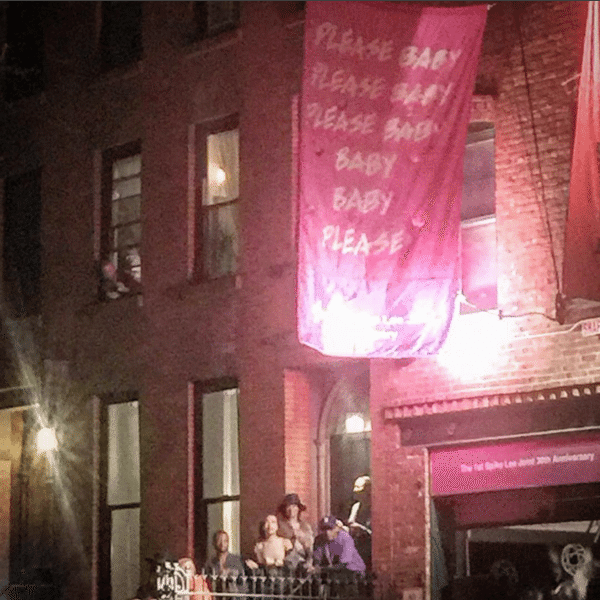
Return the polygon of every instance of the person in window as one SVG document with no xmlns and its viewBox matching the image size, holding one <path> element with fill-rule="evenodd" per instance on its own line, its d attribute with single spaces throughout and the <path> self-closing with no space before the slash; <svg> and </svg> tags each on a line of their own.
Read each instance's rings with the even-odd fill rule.
<svg viewBox="0 0 600 600">
<path fill-rule="evenodd" d="M 204 572 L 213 591 L 217 593 L 231 592 L 236 594 L 243 593 L 244 587 L 242 583 L 237 581 L 239 577 L 245 574 L 245 566 L 240 556 L 229 552 L 229 536 L 227 532 L 223 530 L 217 530 L 213 536 L 213 547 L 215 551 L 215 555 L 205 563 Z"/>
<path fill-rule="evenodd" d="M 292 571 L 301 568 L 307 570 L 311 570 L 312 566 L 312 556 L 314 540 L 313 530 L 309 523 L 302 518 L 302 513 L 306 510 L 306 506 L 302 503 L 297 493 L 291 493 L 286 495 L 280 504 L 277 511 L 278 529 L 278 535 L 291 541 L 293 547 L 291 552 L 286 557 L 286 564 Z"/>
<path fill-rule="evenodd" d="M 315 540 L 315 546 L 313 554 L 313 561 L 314 565 L 323 569 L 329 569 L 344 570 L 364 574 L 366 569 L 365 563 L 357 550 L 352 536 L 343 528 L 343 524 L 334 516 L 330 515 L 323 518 L 319 523 L 319 534 Z"/>
<path fill-rule="evenodd" d="M 204 572 L 209 575 L 216 576 L 225 576 L 235 578 L 240 575 L 244 575 L 244 564 L 240 556 L 229 552 L 229 536 L 227 532 L 223 530 L 218 530 L 213 536 L 213 547 L 215 551 L 215 555 L 205 563 Z"/>
<path fill-rule="evenodd" d="M 249 567 L 255 569 L 261 567 L 268 572 L 281 571 L 284 567 L 286 555 L 292 550 L 293 546 L 291 541 L 287 538 L 282 537 L 277 534 L 278 528 L 278 523 L 276 515 L 268 515 L 260 525 L 259 529 L 260 537 L 254 548 L 254 552 L 256 561 L 246 561 Z"/>
</svg>

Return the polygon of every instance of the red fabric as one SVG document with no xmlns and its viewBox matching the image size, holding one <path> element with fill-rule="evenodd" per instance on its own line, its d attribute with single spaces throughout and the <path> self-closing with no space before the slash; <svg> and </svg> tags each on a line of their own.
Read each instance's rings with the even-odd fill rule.
<svg viewBox="0 0 600 600">
<path fill-rule="evenodd" d="M 328 355 L 356 357 L 401 357 L 434 355 L 444 342 L 454 310 L 459 284 L 458 245 L 464 149 L 479 52 L 487 11 L 486 5 L 439 9 L 402 2 L 327 2 L 307 2 L 301 124 L 298 262 L 298 324 L 300 341 Z"/>
<path fill-rule="evenodd" d="M 588 2 L 588 11 L 582 64 L 579 85 L 578 103 L 573 150 L 568 215 L 566 227 L 565 254 L 563 269 L 563 293 L 570 298 L 582 298 L 600 301 L 600 256 L 598 252 L 600 240 L 600 201 L 598 157 L 598 144 L 600 140 L 600 60 L 599 7 L 597 1 Z"/>
</svg>

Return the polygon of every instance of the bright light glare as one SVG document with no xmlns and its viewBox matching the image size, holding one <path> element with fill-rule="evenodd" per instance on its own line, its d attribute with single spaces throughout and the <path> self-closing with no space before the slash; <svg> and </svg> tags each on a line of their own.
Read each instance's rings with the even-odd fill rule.
<svg viewBox="0 0 600 600">
<path fill-rule="evenodd" d="M 387 332 L 378 330 L 379 317 L 365 312 L 354 306 L 351 301 L 346 301 L 341 293 L 336 292 L 332 296 L 327 306 L 323 308 L 320 302 L 313 306 L 313 316 L 316 322 L 322 322 L 322 340 L 324 353 L 333 356 L 367 355 L 374 351 L 378 341 L 389 336 Z"/>
<path fill-rule="evenodd" d="M 222 185 L 226 180 L 226 174 L 224 170 L 220 167 L 215 168 L 215 184 L 218 185 Z"/>
<path fill-rule="evenodd" d="M 345 429 L 347 433 L 361 433 L 365 431 L 365 422 L 363 416 L 356 414 L 347 416 L 345 423 Z"/>
<path fill-rule="evenodd" d="M 58 445 L 55 431 L 51 428 L 44 427 L 38 431 L 36 441 L 37 446 L 38 450 L 42 452 L 46 452 L 56 450 Z"/>
<path fill-rule="evenodd" d="M 465 315 L 455 316 L 448 337 L 442 349 L 437 356 L 438 363 L 444 367 L 456 377 L 464 381 L 472 380 L 492 371 L 499 356 L 499 351 L 505 337 L 505 324 L 499 320 L 497 316 L 484 312 Z"/>
</svg>

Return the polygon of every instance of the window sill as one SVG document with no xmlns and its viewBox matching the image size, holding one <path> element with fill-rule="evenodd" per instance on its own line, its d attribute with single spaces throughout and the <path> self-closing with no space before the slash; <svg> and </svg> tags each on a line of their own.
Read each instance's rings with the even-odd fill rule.
<svg viewBox="0 0 600 600">
<path fill-rule="evenodd" d="M 189 279 L 182 283 L 165 288 L 165 295 L 173 300 L 183 301 L 189 297 L 194 296 L 200 293 L 218 294 L 222 293 L 229 294 L 241 288 L 241 274 L 232 274 L 213 279 L 203 279 L 197 278 Z"/>
<path fill-rule="evenodd" d="M 125 80 L 134 78 L 142 74 L 144 70 L 143 61 L 141 60 L 136 62 L 104 71 L 99 71 L 91 84 L 92 87 L 108 83 L 119 82 Z"/>
<path fill-rule="evenodd" d="M 236 44 L 242 40 L 242 29 L 238 27 L 237 29 L 221 33 L 213 37 L 198 40 L 191 43 L 187 48 L 187 53 L 186 58 L 193 59 L 198 57 Z"/>
</svg>

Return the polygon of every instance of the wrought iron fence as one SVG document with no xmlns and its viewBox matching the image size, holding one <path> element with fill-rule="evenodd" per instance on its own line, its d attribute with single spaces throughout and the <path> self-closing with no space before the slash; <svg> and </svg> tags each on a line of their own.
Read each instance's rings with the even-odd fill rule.
<svg viewBox="0 0 600 600">
<path fill-rule="evenodd" d="M 302 575 L 274 571 L 240 575 L 236 577 L 203 574 L 192 576 L 177 564 L 168 562 L 160 565 L 157 570 L 157 596 L 159 600 L 202 600 L 235 599 L 302 600 L 357 600 L 373 598 L 373 576 L 331 569 Z"/>
<path fill-rule="evenodd" d="M 44 584 L 9 584 L 4 588 L 0 587 L 0 600 L 57 600 L 58 596 L 58 592 L 55 586 Z"/>
</svg>

